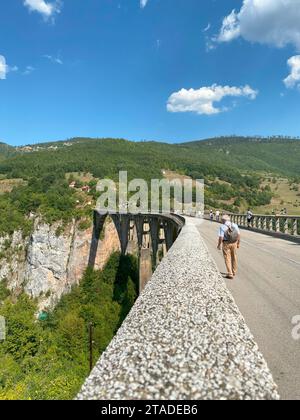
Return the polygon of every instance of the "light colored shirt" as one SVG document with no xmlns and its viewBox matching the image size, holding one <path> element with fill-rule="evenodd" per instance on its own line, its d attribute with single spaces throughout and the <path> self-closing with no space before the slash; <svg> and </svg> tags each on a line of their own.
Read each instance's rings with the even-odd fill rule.
<svg viewBox="0 0 300 420">
<path fill-rule="evenodd" d="M 235 229 L 237 229 L 237 230 L 240 235 L 240 230 L 237 224 L 229 222 L 225 223 L 227 224 L 223 224 L 220 226 L 219 233 L 219 237 L 223 239 L 225 238 L 226 240 L 226 234 L 230 226 Z"/>
</svg>

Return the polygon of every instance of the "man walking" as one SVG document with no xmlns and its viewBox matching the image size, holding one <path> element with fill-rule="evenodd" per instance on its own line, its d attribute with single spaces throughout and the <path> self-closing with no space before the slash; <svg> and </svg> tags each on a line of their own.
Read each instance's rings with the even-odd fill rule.
<svg viewBox="0 0 300 420">
<path fill-rule="evenodd" d="M 249 208 L 247 212 L 247 221 L 248 229 L 250 229 L 252 222 L 253 218 L 253 214 L 250 208 Z"/>
<path fill-rule="evenodd" d="M 236 274 L 237 274 L 238 266 L 237 250 L 240 246 L 240 241 L 241 237 L 239 228 L 237 224 L 231 222 L 230 216 L 224 215 L 222 218 L 222 224 L 219 230 L 218 250 L 223 250 L 223 253 L 227 270 L 227 279 L 233 279 Z"/>
</svg>

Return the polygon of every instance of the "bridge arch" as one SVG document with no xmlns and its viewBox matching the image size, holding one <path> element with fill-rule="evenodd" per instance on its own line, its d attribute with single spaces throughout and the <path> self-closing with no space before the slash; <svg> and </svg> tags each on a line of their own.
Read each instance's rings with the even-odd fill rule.
<svg viewBox="0 0 300 420">
<path fill-rule="evenodd" d="M 93 231 L 88 266 L 94 268 L 101 235 L 107 217 L 111 217 L 115 226 L 120 241 L 121 253 L 125 256 L 130 241 L 136 240 L 138 249 L 138 253 L 140 273 L 140 291 L 142 291 L 157 265 L 159 261 L 158 250 L 161 249 L 164 257 L 169 250 L 170 250 L 185 224 L 185 219 L 178 215 L 172 214 L 168 215 L 160 214 L 134 214 L 114 212 L 102 212 L 95 209 L 93 219 Z"/>
</svg>

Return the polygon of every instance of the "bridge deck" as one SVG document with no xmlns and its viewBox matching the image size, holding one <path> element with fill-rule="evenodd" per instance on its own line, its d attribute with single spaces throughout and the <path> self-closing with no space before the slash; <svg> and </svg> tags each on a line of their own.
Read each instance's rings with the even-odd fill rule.
<svg viewBox="0 0 300 420">
<path fill-rule="evenodd" d="M 292 339 L 292 318 L 296 315 L 300 315 L 300 244 L 287 241 L 252 232 L 242 231 L 243 243 L 239 253 L 240 259 L 240 269 L 238 277 L 234 281 L 228 280 L 227 284 L 234 297 L 236 302 L 267 361 L 275 380 L 279 387 L 279 392 L 282 398 L 295 399 L 300 399 L 300 342 Z M 217 251 L 216 246 L 218 225 L 205 220 L 199 229 L 221 272 L 225 272 L 225 267 L 221 252 Z"/>
<path fill-rule="evenodd" d="M 110 345 L 99 361 L 83 387 L 77 399 L 175 399 L 278 399 L 278 394 L 272 376 L 252 336 L 201 238 L 196 226 L 197 220 L 188 220 L 175 243 L 158 268 Z"/>
</svg>

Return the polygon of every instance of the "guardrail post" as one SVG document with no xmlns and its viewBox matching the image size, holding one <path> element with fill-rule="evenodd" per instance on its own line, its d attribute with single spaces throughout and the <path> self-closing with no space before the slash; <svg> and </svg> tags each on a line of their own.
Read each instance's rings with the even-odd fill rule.
<svg viewBox="0 0 300 420">
<path fill-rule="evenodd" d="M 287 217 L 284 221 L 284 232 L 285 234 L 289 234 L 289 220 Z"/>
<path fill-rule="evenodd" d="M 277 216 L 276 221 L 276 233 L 280 233 L 280 220 Z"/>
<path fill-rule="evenodd" d="M 273 216 L 271 219 L 271 231 L 276 232 L 276 218 Z"/>
<path fill-rule="evenodd" d="M 298 219 L 292 219 L 292 234 L 293 236 L 297 236 L 298 234 L 297 223 L 298 225 L 297 220 Z"/>
<path fill-rule="evenodd" d="M 257 228 L 261 230 L 262 228 L 262 218 L 260 217 L 258 217 L 257 222 Z"/>
<path fill-rule="evenodd" d="M 267 228 L 267 217 L 264 217 L 263 220 L 263 230 L 265 230 L 266 232 Z"/>
</svg>

